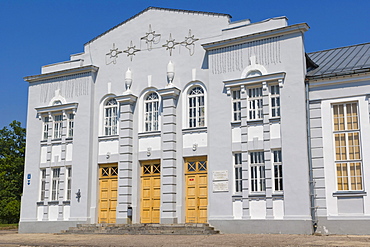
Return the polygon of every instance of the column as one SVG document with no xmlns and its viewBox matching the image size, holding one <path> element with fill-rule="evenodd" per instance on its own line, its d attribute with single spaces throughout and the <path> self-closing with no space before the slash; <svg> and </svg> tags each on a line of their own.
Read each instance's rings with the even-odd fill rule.
<svg viewBox="0 0 370 247">
<path fill-rule="evenodd" d="M 118 180 L 117 211 L 117 215 L 116 224 L 128 224 L 127 214 L 127 210 L 132 203 L 132 174 L 133 152 L 133 110 L 136 103 L 137 97 L 131 94 L 126 94 L 128 95 L 119 96 L 115 99 L 120 103 L 119 143 L 119 149 Z"/>
<path fill-rule="evenodd" d="M 176 185 L 177 181 L 176 176 L 176 126 L 176 109 L 177 101 L 180 90 L 174 87 L 157 90 L 162 99 L 162 108 L 163 108 L 161 121 L 162 141 L 161 181 L 161 218 L 160 222 L 163 224 L 175 224 L 178 222 L 176 210 Z"/>
</svg>

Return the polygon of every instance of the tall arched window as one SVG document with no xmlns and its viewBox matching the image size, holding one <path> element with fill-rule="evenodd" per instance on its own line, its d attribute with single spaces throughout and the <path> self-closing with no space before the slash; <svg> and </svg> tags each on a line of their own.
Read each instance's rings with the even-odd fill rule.
<svg viewBox="0 0 370 247">
<path fill-rule="evenodd" d="M 146 96 L 144 101 L 145 121 L 145 131 L 155 131 L 159 130 L 159 98 L 157 93 L 153 92 Z"/>
<path fill-rule="evenodd" d="M 104 106 L 104 131 L 105 135 L 117 135 L 118 133 L 117 122 L 118 124 L 118 108 L 117 101 L 114 99 L 109 99 Z"/>
<path fill-rule="evenodd" d="M 189 117 L 188 115 L 189 123 L 189 127 L 201 127 L 205 126 L 205 110 L 204 95 L 204 91 L 202 87 L 198 86 L 193 88 L 189 91 L 188 98 L 188 105 Z"/>
</svg>

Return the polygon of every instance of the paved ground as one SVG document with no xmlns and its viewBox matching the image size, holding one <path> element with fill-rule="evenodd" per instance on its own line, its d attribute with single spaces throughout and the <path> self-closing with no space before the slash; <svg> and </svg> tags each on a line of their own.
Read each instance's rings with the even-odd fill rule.
<svg viewBox="0 0 370 247">
<path fill-rule="evenodd" d="M 87 235 L 69 235 L 47 234 L 19 234 L 14 230 L 4 230 L 0 232 L 0 246 L 10 247 L 21 246 L 370 246 L 370 236 L 359 236 L 351 235 L 345 236 L 341 235 L 331 236 L 291 235 L 259 234 L 229 234 L 198 236 L 187 236 L 181 235 L 177 236 L 155 235 Z"/>
</svg>

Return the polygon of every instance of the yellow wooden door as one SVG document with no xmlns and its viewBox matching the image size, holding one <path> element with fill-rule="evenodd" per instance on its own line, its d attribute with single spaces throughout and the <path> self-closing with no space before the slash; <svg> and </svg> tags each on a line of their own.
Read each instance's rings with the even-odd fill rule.
<svg viewBox="0 0 370 247">
<path fill-rule="evenodd" d="M 186 175 L 185 173 L 186 195 L 186 223 L 207 223 L 207 213 L 208 197 L 208 193 L 207 164 L 206 157 L 199 157 L 195 158 L 187 159 L 185 163 L 185 167 Z"/>
<path fill-rule="evenodd" d="M 143 162 L 142 165 L 141 188 L 142 188 L 141 199 L 141 223 L 160 223 L 160 189 L 161 185 L 160 180 L 160 165 L 159 161 L 151 161 L 149 162 Z"/>
<path fill-rule="evenodd" d="M 99 210 L 98 223 L 116 223 L 116 213 L 117 199 L 118 181 L 117 176 L 118 178 L 118 168 L 116 164 L 112 166 L 101 166 L 99 170 L 100 171 L 99 186 L 100 190 L 99 201 Z"/>
</svg>

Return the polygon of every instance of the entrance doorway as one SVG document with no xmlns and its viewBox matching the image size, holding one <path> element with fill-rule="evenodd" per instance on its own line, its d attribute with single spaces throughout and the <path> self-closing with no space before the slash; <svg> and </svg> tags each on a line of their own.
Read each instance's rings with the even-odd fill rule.
<svg viewBox="0 0 370 247">
<path fill-rule="evenodd" d="M 108 165 L 101 165 L 99 168 L 99 186 L 100 190 L 99 197 L 99 210 L 98 223 L 116 223 L 116 210 L 117 200 L 118 178 L 118 164 L 110 164 Z"/>
<path fill-rule="evenodd" d="M 207 157 L 206 156 L 202 157 L 198 157 L 188 158 L 185 161 L 185 173 L 186 195 L 186 223 L 207 223 L 207 216 L 208 194 L 207 169 Z"/>
<path fill-rule="evenodd" d="M 160 190 L 161 186 L 160 177 L 160 163 L 159 159 L 154 161 L 146 161 L 141 163 L 142 167 L 141 166 L 142 171 L 141 182 L 141 223 L 160 223 Z"/>
</svg>

